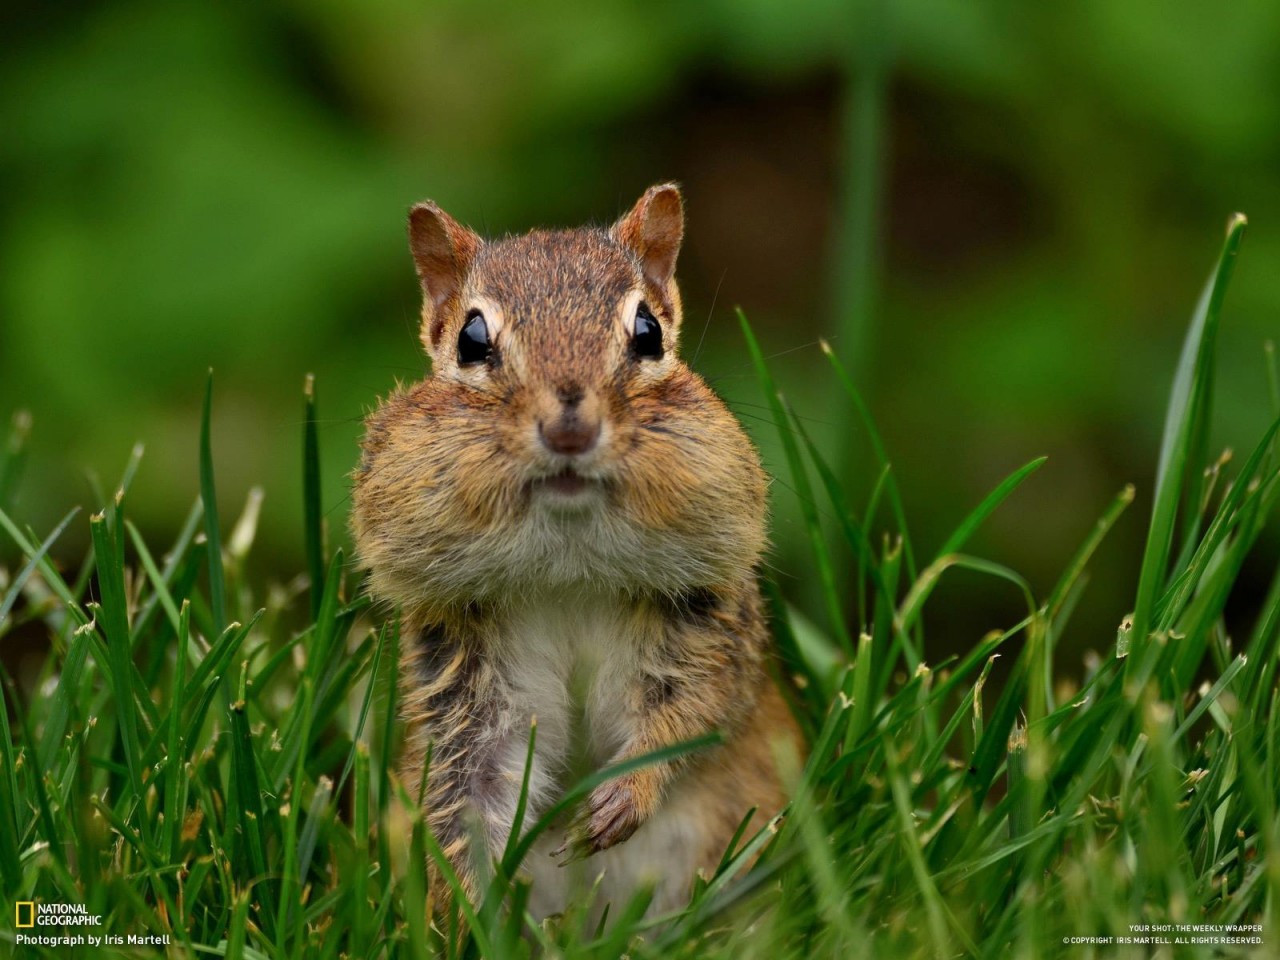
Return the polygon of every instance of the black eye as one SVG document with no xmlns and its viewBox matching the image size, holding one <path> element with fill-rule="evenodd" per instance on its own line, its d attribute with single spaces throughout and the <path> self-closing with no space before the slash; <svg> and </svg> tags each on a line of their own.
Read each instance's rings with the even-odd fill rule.
<svg viewBox="0 0 1280 960">
<path fill-rule="evenodd" d="M 648 305 L 642 302 L 637 309 L 631 347 L 633 353 L 637 358 L 660 359 L 663 355 L 662 329 L 659 322 L 649 309 Z"/>
<path fill-rule="evenodd" d="M 491 353 L 491 346 L 487 324 L 480 311 L 471 310 L 458 337 L 458 364 L 464 366 L 487 362 Z"/>
</svg>

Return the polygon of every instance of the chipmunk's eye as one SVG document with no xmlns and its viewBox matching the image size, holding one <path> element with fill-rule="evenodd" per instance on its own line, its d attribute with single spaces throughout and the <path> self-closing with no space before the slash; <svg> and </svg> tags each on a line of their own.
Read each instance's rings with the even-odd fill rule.
<svg viewBox="0 0 1280 960">
<path fill-rule="evenodd" d="M 631 347 L 633 353 L 637 358 L 660 359 L 663 355 L 662 327 L 646 303 L 641 302 L 637 309 Z"/>
<path fill-rule="evenodd" d="M 482 314 L 477 310 L 471 310 L 468 315 L 458 339 L 458 364 L 464 366 L 486 362 L 491 354 L 491 346 L 487 324 Z"/>
</svg>

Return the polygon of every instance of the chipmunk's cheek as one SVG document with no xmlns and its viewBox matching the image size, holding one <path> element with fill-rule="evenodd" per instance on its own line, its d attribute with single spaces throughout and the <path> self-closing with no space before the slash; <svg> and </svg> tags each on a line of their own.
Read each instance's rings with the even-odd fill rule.
<svg viewBox="0 0 1280 960">
<path fill-rule="evenodd" d="M 644 528 L 658 530 L 669 530 L 683 525 L 689 511 L 689 491 L 699 480 L 682 463 L 632 464 L 625 472 L 625 480 L 618 486 L 620 506 L 631 521 Z"/>
<path fill-rule="evenodd" d="M 462 445 L 453 458 L 454 481 L 445 485 L 454 494 L 458 516 L 467 531 L 477 533 L 494 529 L 510 521 L 517 507 L 519 482 L 518 473 L 500 453 L 497 445 L 492 440 Z"/>
</svg>

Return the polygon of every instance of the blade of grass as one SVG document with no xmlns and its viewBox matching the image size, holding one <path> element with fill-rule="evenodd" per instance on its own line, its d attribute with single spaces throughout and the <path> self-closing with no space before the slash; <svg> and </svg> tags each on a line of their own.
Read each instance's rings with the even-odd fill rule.
<svg viewBox="0 0 1280 960">
<path fill-rule="evenodd" d="M 0 448 L 0 509 L 10 509 L 25 464 L 27 445 L 31 427 L 31 416 L 26 410 L 19 410 L 13 414 L 3 448 Z"/>
<path fill-rule="evenodd" d="M 1222 303 L 1246 224 L 1244 216 L 1237 214 L 1229 221 L 1225 241 L 1214 273 L 1205 289 L 1188 330 L 1171 391 L 1157 472 L 1153 509 L 1141 566 L 1133 618 L 1132 649 L 1125 668 L 1131 677 L 1139 658 L 1133 655 L 1145 647 L 1155 605 L 1163 591 L 1180 503 L 1190 476 L 1189 500 L 1197 503 L 1202 461 L 1194 461 L 1206 430 L 1211 399 L 1215 345 Z"/>
<path fill-rule="evenodd" d="M 225 579 L 215 486 L 210 432 L 213 377 L 211 369 L 208 378 L 201 420 L 200 453 L 200 480 L 201 498 L 204 508 L 204 525 L 207 547 L 210 596 L 209 600 L 215 633 L 220 633 L 226 628 L 227 612 L 225 593 Z"/>
<path fill-rule="evenodd" d="M 174 667 L 170 692 L 172 703 L 168 720 L 168 737 L 164 775 L 164 828 L 161 840 L 161 849 L 168 851 L 170 860 L 176 861 L 179 854 L 179 842 L 181 838 L 181 823 L 185 810 L 185 784 L 184 780 L 186 753 L 182 739 L 181 711 L 183 683 L 190 633 L 190 603 L 185 600 L 179 615 Z"/>
<path fill-rule="evenodd" d="M 1034 614 L 1035 604 L 1029 585 L 1025 579 L 1008 567 L 978 558 L 962 554 L 942 555 L 928 567 L 911 587 L 898 610 L 895 626 L 899 633 L 904 633 L 913 627 L 925 604 L 943 573 L 952 568 L 964 568 L 1006 580 L 1018 586 L 1030 611 Z"/>
<path fill-rule="evenodd" d="M 237 890 L 233 895 L 232 917 L 227 940 L 221 945 L 224 949 L 220 951 L 211 951 L 229 958 L 248 957 L 250 952 L 247 947 L 248 914 L 251 898 L 249 889 Z"/>
<path fill-rule="evenodd" d="M 238 698 L 231 706 L 230 715 L 236 806 L 239 814 L 237 826 L 250 860 L 252 882 L 258 892 L 261 908 L 257 911 L 258 921 L 268 939 L 275 940 L 276 899 L 268 873 L 267 844 L 265 832 L 265 816 L 262 800 L 262 793 L 253 743 L 246 714 L 245 687 L 247 668 L 241 675 Z"/>
<path fill-rule="evenodd" d="M 873 644 L 872 637 L 868 634 L 864 633 L 859 636 L 858 650 L 853 669 L 852 701 L 853 706 L 849 713 L 849 724 L 846 736 L 846 748 L 856 746 L 868 730 L 874 704 L 872 690 Z"/>
<path fill-rule="evenodd" d="M 821 347 L 845 392 L 853 403 L 859 418 L 867 432 L 880 468 L 887 473 L 887 492 L 891 509 L 898 527 L 898 532 L 902 539 L 906 568 L 909 579 L 915 580 L 918 575 L 902 502 L 896 481 L 892 474 L 885 446 L 868 408 L 861 394 L 850 375 L 827 342 L 822 340 Z M 870 517 L 866 521 L 870 526 Z"/>
<path fill-rule="evenodd" d="M 372 787 L 370 776 L 370 759 L 367 747 L 357 739 L 354 752 L 355 756 L 352 823 L 353 855 L 350 890 L 350 907 L 347 912 L 350 922 L 348 937 L 348 955 L 353 956 L 369 956 L 373 953 L 369 939 L 369 908 L 368 885 L 370 867 L 369 856 L 369 843 L 371 835 L 370 798 Z M 373 685 L 376 675 L 369 683 Z"/>
<path fill-rule="evenodd" d="M 303 519 L 305 547 L 310 583 L 311 612 L 313 620 L 319 619 L 325 580 L 325 563 L 323 555 L 320 471 L 316 415 L 317 400 L 314 374 L 308 372 L 304 384 L 303 475 Z"/>
<path fill-rule="evenodd" d="M 838 480 L 809 435 L 803 421 L 792 412 L 792 421 L 820 478 L 835 511 L 836 518 L 848 544 L 857 557 L 860 571 L 864 571 L 872 579 L 878 595 L 888 603 L 892 603 L 875 562 L 874 551 L 864 531 L 859 525 L 845 496 Z M 860 623 L 865 623 L 865 599 L 860 604 Z"/>
<path fill-rule="evenodd" d="M 1046 614 L 1051 623 L 1055 623 L 1062 612 L 1068 596 L 1101 543 L 1125 509 L 1133 502 L 1135 491 L 1133 485 L 1126 485 L 1112 502 L 1068 563 L 1067 568 L 1056 584 L 1045 605 Z"/>
<path fill-rule="evenodd" d="M 14 743 L 8 719 L 10 707 L 4 692 L 4 684 L 0 684 L 0 886 L 7 897 L 11 897 L 18 892 L 23 880 L 23 873 L 18 854 L 18 839 L 21 835 L 19 819 L 19 799 L 22 795 L 19 790 L 14 753 Z"/>
<path fill-rule="evenodd" d="M 126 519 L 125 525 L 139 558 L 157 596 L 175 631 L 179 628 L 180 615 L 177 605 L 170 593 L 164 577 L 159 570 L 142 537 L 132 522 Z"/>
<path fill-rule="evenodd" d="M 815 499 L 795 436 L 789 426 L 792 419 L 771 375 L 758 342 L 743 312 L 738 310 L 739 322 L 760 383 L 776 424 L 786 460 L 796 486 L 797 497 L 818 572 L 822 596 L 832 630 L 846 655 L 853 657 L 854 644 L 850 636 L 840 598 L 842 593 L 836 582 L 835 572 L 823 533 Z"/>
<path fill-rule="evenodd" d="M 517 799 L 517 804 L 502 859 L 502 872 L 495 877 L 495 881 L 501 878 L 504 873 L 507 879 L 513 877 L 520 862 L 515 859 L 516 848 L 524 822 L 528 805 L 529 787 L 533 764 L 537 730 L 537 721 L 535 716 L 530 724 L 520 790 Z"/>
<path fill-rule="evenodd" d="M 70 588 L 47 556 L 40 557 L 38 566 L 43 581 L 65 606 L 65 610 L 75 622 L 77 626 L 82 626 L 90 622 L 90 618 L 76 599 L 80 594 Z M 0 508 L 0 525 L 28 558 L 39 556 L 39 550 L 34 541 L 26 536 L 23 532 L 4 511 Z"/>
<path fill-rule="evenodd" d="M 185 687 L 183 703 L 188 703 L 192 701 L 211 677 L 220 677 L 225 675 L 230 664 L 245 639 L 262 618 L 265 611 L 259 610 L 246 624 L 230 623 L 201 660 Z"/>
<path fill-rule="evenodd" d="M 925 906 L 931 944 L 936 957 L 950 956 L 953 952 L 947 930 L 959 938 L 971 955 L 976 954 L 977 949 L 943 901 L 923 856 L 910 805 L 910 795 L 895 753 L 897 748 L 892 742 L 886 742 L 884 752 L 894 808 L 897 815 L 902 850 L 906 857 L 918 893 Z"/>
<path fill-rule="evenodd" d="M 306 772 L 306 750 L 298 750 L 296 756 L 289 792 L 288 812 L 282 825 L 284 852 L 276 928 L 278 932 L 277 949 L 281 955 L 286 955 L 287 938 L 291 932 L 296 940 L 302 931 L 290 921 L 295 919 L 300 923 L 300 902 L 302 898 L 302 876 L 298 870 L 298 853 L 299 825 L 302 814 L 302 793 Z M 314 694 L 314 686 L 311 678 L 304 676 L 300 685 L 295 712 L 303 718 L 299 737 L 305 742 L 309 738 Z"/>
<path fill-rule="evenodd" d="M 951 535 L 938 552 L 938 557 L 958 552 L 988 517 L 1029 477 L 1047 461 L 1047 457 L 1041 456 L 1028 463 L 1006 478 L 974 508 Z"/>
<path fill-rule="evenodd" d="M 187 556 L 189 548 L 200 526 L 203 512 L 201 503 L 197 497 L 173 545 L 163 559 L 163 563 L 158 572 L 169 596 L 176 604 L 187 598 L 187 592 L 177 578 L 179 567 Z M 143 603 L 135 619 L 135 632 L 141 633 L 146 630 L 154 613 L 162 605 L 162 598 L 158 588 Z M 192 646 L 191 656 L 195 656 L 198 643 Z M 146 557 L 143 557 L 145 569 Z"/>
<path fill-rule="evenodd" d="M 1189 731 L 1192 726 L 1218 699 L 1248 662 L 1248 655 L 1239 655 L 1222 675 L 1202 697 L 1193 709 L 1186 716 L 1174 732 L 1171 739 L 1175 742 L 1179 740 Z"/>
<path fill-rule="evenodd" d="M 46 767 L 41 762 L 31 727 L 30 711 L 24 708 L 12 678 L 0 662 L 0 677 L 8 693 L 22 735 L 21 748 L 26 762 L 30 769 L 27 781 L 35 798 L 38 827 L 43 834 L 56 864 L 62 868 L 66 868 L 67 856 L 63 848 L 46 785 Z M 75 889 L 73 883 L 63 889 Z"/>
<path fill-rule="evenodd" d="M 1168 630 L 1182 613 L 1189 599 L 1199 586 L 1207 568 L 1230 532 L 1236 529 L 1242 517 L 1246 515 L 1245 503 L 1261 498 L 1263 491 L 1258 481 L 1272 439 L 1280 434 L 1280 420 L 1275 420 L 1264 435 L 1263 440 L 1257 445 L 1233 482 L 1197 548 L 1192 552 L 1184 570 L 1174 579 L 1165 595 L 1159 601 L 1153 611 L 1156 629 Z"/>
<path fill-rule="evenodd" d="M 139 743 L 137 706 L 134 702 L 132 649 L 124 581 L 124 559 L 118 506 L 114 533 L 109 530 L 105 514 L 94 514 L 90 524 L 102 601 L 100 608 L 108 645 L 109 669 L 116 698 L 116 713 L 131 787 L 135 798 L 141 803 L 144 796 L 141 762 L 142 754 Z"/>
<path fill-rule="evenodd" d="M 341 794 L 355 762 L 358 748 L 362 741 L 374 701 L 380 667 L 384 653 L 388 629 L 388 625 L 384 624 L 379 630 L 369 671 L 369 676 L 358 717 L 352 736 L 352 747 L 337 783 L 334 793 Z"/>
<path fill-rule="evenodd" d="M 1277 565 L 1265 597 L 1253 632 L 1246 648 L 1250 661 L 1255 664 L 1250 691 L 1246 701 L 1255 712 L 1260 710 L 1268 693 L 1274 688 L 1274 678 L 1277 665 L 1276 648 L 1280 638 L 1280 565 Z"/>
<path fill-rule="evenodd" d="M 6 619 L 13 608 L 26 582 L 44 560 L 49 551 L 79 511 L 78 506 L 69 511 L 51 533 L 40 545 L 14 579 L 0 602 L 0 637 L 6 632 L 4 628 Z"/>
<path fill-rule="evenodd" d="M 872 644 L 875 651 L 884 651 L 883 656 L 878 654 L 874 657 L 880 664 L 875 687 L 875 700 L 885 696 L 900 653 L 904 655 L 908 669 L 914 672 L 923 658 L 908 632 L 897 629 L 895 604 L 891 600 L 877 597 L 874 607 L 872 622 Z M 885 590 L 883 597 L 891 598 L 897 596 L 903 563 L 902 540 L 898 538 L 891 542 L 886 535 L 879 567 Z"/>
<path fill-rule="evenodd" d="M 296 918 L 294 931 L 295 955 L 302 956 L 301 951 L 306 939 L 304 930 L 305 914 L 302 908 L 305 901 L 311 865 L 315 855 L 321 827 L 327 821 L 331 821 L 335 812 L 332 807 L 334 800 L 333 782 L 326 776 L 320 776 L 308 808 L 307 818 L 297 845 L 297 861 L 296 878 L 300 885 L 298 900 L 292 904 L 291 910 Z"/>
</svg>

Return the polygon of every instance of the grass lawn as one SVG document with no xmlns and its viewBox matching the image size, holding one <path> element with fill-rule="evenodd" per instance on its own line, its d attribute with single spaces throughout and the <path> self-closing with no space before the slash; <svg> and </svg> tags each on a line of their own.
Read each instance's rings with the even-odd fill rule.
<svg viewBox="0 0 1280 960">
<path fill-rule="evenodd" d="M 244 574 L 258 508 L 254 496 L 237 522 L 217 517 L 208 394 L 201 449 L 201 489 L 186 523 L 170 544 L 146 544 L 127 516 L 137 456 L 91 517 L 72 510 L 54 531 L 31 531 L 8 511 L 23 448 L 17 427 L 0 460 L 0 524 L 13 565 L 0 572 L 0 637 L 39 626 L 50 651 L 34 683 L 4 678 L 0 736 L 0 954 L 24 957 L 428 958 L 433 957 L 700 958 L 1217 956 L 1280 948 L 1280 711 L 1276 711 L 1280 570 L 1250 631 L 1229 637 L 1221 615 L 1238 574 L 1280 498 L 1280 419 L 1246 454 L 1223 466 L 1209 444 L 1217 326 L 1244 223 L 1236 218 L 1191 324 L 1170 395 L 1152 514 L 1132 611 L 1116 610 L 1117 636 L 1090 638 L 1098 659 L 1059 674 L 1053 652 L 1086 585 L 1090 557 L 1134 497 L 1130 488 L 1079 521 L 1080 545 L 1048 596 L 1036 596 L 1018 572 L 963 551 L 972 533 L 1042 462 L 1016 471 L 969 514 L 942 546 L 914 544 L 883 446 L 844 368 L 829 350 L 830 376 L 845 387 L 873 439 L 881 471 L 870 503 L 854 505 L 775 387 L 745 319 L 746 343 L 770 400 L 813 546 L 814 577 L 823 585 L 825 620 L 816 626 L 795 614 L 770 585 L 776 631 L 797 712 L 813 746 L 787 815 L 757 835 L 741 835 L 715 874 L 694 879 L 687 909 L 658 921 L 642 921 L 645 903 L 613 904 L 605 925 L 588 925 L 585 909 L 536 925 L 523 910 L 528 892 L 515 867 L 533 835 L 594 785 L 579 784 L 496 863 L 488 895 L 455 928 L 434 929 L 424 914 L 427 859 L 440 853 L 410 798 L 418 787 L 395 780 L 397 628 L 371 610 L 347 557 L 324 547 L 311 390 L 303 442 L 307 571 L 263 596 Z M 921 618 L 936 583 L 956 568 L 1003 579 L 1025 599 L 1025 616 L 956 658 L 936 659 Z M 102 926 L 16 929 L 8 918 L 18 901 L 81 904 Z M 31 946 L 18 936 L 168 936 L 170 945 Z M 77 568 L 50 562 L 68 525 L 89 523 L 94 549 Z M 841 584 L 821 524 L 833 517 L 856 580 Z M 986 682 L 997 655 L 1013 666 L 1001 688 Z M 1124 937 L 1166 940 L 1170 946 L 1120 945 Z M 1111 944 L 1068 943 L 1068 938 L 1118 938 Z"/>
</svg>

